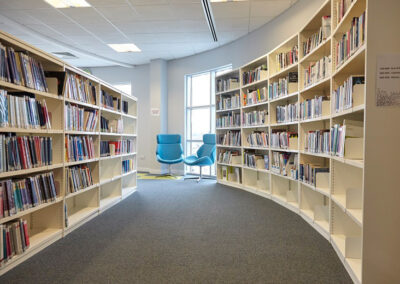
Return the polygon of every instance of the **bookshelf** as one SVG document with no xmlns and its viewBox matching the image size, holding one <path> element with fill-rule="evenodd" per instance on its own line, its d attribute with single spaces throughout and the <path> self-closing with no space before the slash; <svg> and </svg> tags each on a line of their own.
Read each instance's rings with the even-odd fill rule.
<svg viewBox="0 0 400 284">
<path fill-rule="evenodd" d="M 393 223 L 384 221 L 390 215 L 399 217 L 397 192 L 398 184 L 395 180 L 396 173 L 386 167 L 396 167 L 399 156 L 395 146 L 397 134 L 390 134 L 399 118 L 398 108 L 377 108 L 375 100 L 375 83 L 376 57 L 381 54 L 398 54 L 400 50 L 400 38 L 393 36 L 400 21 L 394 11 L 400 9 L 398 1 L 384 1 L 379 4 L 364 0 L 343 1 L 339 0 L 329 0 L 324 2 L 318 10 L 299 32 L 268 53 L 235 70 L 218 76 L 215 81 L 237 77 L 262 63 L 267 65 L 266 77 L 259 81 L 245 84 L 240 80 L 240 105 L 234 110 L 241 114 L 240 126 L 233 129 L 217 129 L 217 154 L 236 150 L 241 156 L 233 156 L 224 163 L 217 163 L 217 182 L 253 193 L 272 200 L 303 217 L 305 221 L 330 242 L 355 283 L 367 282 L 398 281 L 397 250 L 398 226 Z M 350 30 L 354 17 L 360 17 L 359 23 L 364 12 L 370 21 L 364 27 L 365 38 L 357 42 L 344 58 L 338 57 L 338 47 L 345 33 Z M 249 126 L 243 122 L 243 114 L 253 111 L 266 110 L 267 114 L 262 125 Z M 266 100 L 250 106 L 246 101 L 250 88 L 267 86 Z M 240 143 L 233 145 L 221 143 L 221 134 L 231 130 L 241 135 Z M 330 130 L 342 130 L 345 124 L 347 135 L 341 145 L 330 139 L 338 134 Z M 282 63 L 282 55 L 298 49 L 298 59 Z M 394 139 L 383 139 L 387 148 L 375 147 L 385 135 Z M 382 44 L 381 40 L 367 41 L 368 37 L 376 38 L 382 34 L 387 44 Z M 264 133 L 253 138 L 262 142 L 251 143 L 250 135 Z M 252 164 L 248 165 L 249 153 L 253 153 Z M 328 28 L 325 16 L 330 16 L 331 24 Z M 344 146 L 344 153 L 336 151 Z M 291 72 L 297 72 L 297 80 Z M 341 2 L 348 3 L 342 8 Z M 385 15 L 390 8 L 390 16 Z M 350 98 L 342 94 L 351 94 Z M 288 164 L 281 166 L 287 160 Z"/>
<path fill-rule="evenodd" d="M 137 183 L 136 149 L 137 145 L 137 98 L 121 92 L 109 84 L 38 49 L 4 32 L 0 32 L 1 49 L 12 48 L 16 55 L 22 52 L 41 64 L 45 74 L 48 91 L 39 90 L 14 81 L 10 82 L 0 75 L 0 90 L 6 90 L 8 98 L 27 94 L 42 106 L 41 111 L 47 109 L 50 127 L 42 125 L 42 118 L 47 121 L 45 115 L 41 116 L 37 107 L 40 126 L 34 126 L 30 120 L 28 126 L 14 125 L 9 121 L 0 128 L 3 135 L 13 133 L 17 137 L 37 137 L 39 142 L 43 137 L 52 142 L 50 152 L 43 152 L 45 148 L 28 148 L 36 153 L 42 153 L 34 158 L 42 160 L 43 153 L 51 153 L 51 164 L 40 164 L 36 161 L 29 167 L 16 168 L 12 171 L 3 168 L 0 177 L 4 191 L 7 183 L 22 181 L 26 182 L 32 177 L 36 181 L 40 192 L 54 189 L 55 197 L 45 198 L 35 206 L 27 206 L 29 199 L 23 199 L 24 208 L 0 218 L 1 229 L 21 219 L 26 221 L 30 244 L 22 251 L 3 261 L 0 267 L 0 275 L 4 273 L 103 212 L 136 191 Z M 73 156 L 70 151 L 74 148 L 66 148 L 68 138 L 80 141 L 87 139 L 88 143 L 80 149 L 88 154 Z M 33 199 L 31 187 L 20 187 L 23 198 L 28 198 L 23 192 L 30 192 Z M 110 98 L 111 105 L 104 103 L 101 95 L 104 91 Z M 107 128 L 101 128 L 101 116 L 108 120 Z M 45 177 L 49 188 L 45 189 L 41 183 L 40 177 Z M 102 142 L 107 143 L 108 151 L 101 150 Z M 123 163 L 128 165 L 123 172 Z M 74 119 L 80 114 L 80 120 Z"/>
</svg>

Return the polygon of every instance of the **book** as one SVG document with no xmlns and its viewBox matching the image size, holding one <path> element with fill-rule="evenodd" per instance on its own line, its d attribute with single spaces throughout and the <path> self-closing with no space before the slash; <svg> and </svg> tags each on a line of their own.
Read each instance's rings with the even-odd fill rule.
<svg viewBox="0 0 400 284">
<path fill-rule="evenodd" d="M 267 78 L 268 74 L 268 69 L 267 64 L 262 64 L 262 65 L 257 67 L 257 68 L 247 71 L 244 71 L 242 74 L 242 84 L 245 85 Z"/>
<path fill-rule="evenodd" d="M 102 106 L 105 108 L 117 111 L 120 111 L 121 109 L 121 99 L 113 96 L 106 91 L 105 90 L 101 90 L 101 99 L 100 101 Z"/>
<path fill-rule="evenodd" d="M 253 132 L 249 134 L 246 138 L 246 140 L 249 146 L 252 147 L 258 147 L 265 148 L 269 146 L 269 136 L 268 132 L 262 131 L 253 131 Z"/>
<path fill-rule="evenodd" d="M 279 52 L 276 56 L 276 59 L 278 71 L 279 71 L 286 68 L 291 65 L 298 62 L 298 45 L 294 45 L 288 52 L 280 53 Z"/>
<path fill-rule="evenodd" d="M 28 128 L 37 129 L 51 129 L 51 114 L 48 110 L 45 98 L 40 101 L 36 100 L 33 94 L 19 93 L 8 94 L 7 91 L 0 89 L 0 127 Z"/>
<path fill-rule="evenodd" d="M 124 173 L 128 173 L 134 170 L 134 159 L 127 159 L 122 161 L 122 172 Z"/>
<path fill-rule="evenodd" d="M 97 127 L 98 119 L 98 110 L 87 109 L 68 103 L 66 103 L 64 109 L 64 114 L 65 130 L 70 131 L 68 130 L 79 131 L 87 131 L 92 132 L 96 131 Z"/>
<path fill-rule="evenodd" d="M 65 151 L 66 157 L 65 157 L 67 162 L 81 161 L 95 158 L 95 149 L 93 139 L 91 136 L 77 136 L 65 135 Z"/>
<path fill-rule="evenodd" d="M 299 107 L 298 103 L 291 103 L 293 104 L 281 105 L 276 106 L 276 122 L 279 123 L 285 123 L 298 121 L 299 115 Z"/>
<path fill-rule="evenodd" d="M 0 261 L 7 261 L 14 257 L 15 255 L 19 255 L 25 252 L 30 246 L 29 233 L 26 220 L 18 219 L 5 223 L 0 225 Z"/>
<path fill-rule="evenodd" d="M 234 131 L 227 131 L 226 133 L 222 134 L 217 134 L 217 141 L 219 145 L 232 146 L 241 146 L 241 135 L 240 131 L 236 131 L 232 130 Z"/>
<path fill-rule="evenodd" d="M 71 99 L 82 102 L 95 105 L 97 104 L 96 97 L 97 99 L 97 89 L 95 85 L 89 80 L 77 74 L 70 72 L 66 72 L 65 79 L 64 87 L 64 91 L 65 97 Z"/>
<path fill-rule="evenodd" d="M 91 169 L 86 165 L 80 165 L 76 166 L 65 168 L 66 184 L 67 193 L 74 193 L 78 191 L 82 190 L 92 185 L 93 185 L 93 181 Z"/>
<path fill-rule="evenodd" d="M 27 169 L 38 167 L 47 166 L 52 164 L 52 137 L 28 136 L 17 136 L 11 132 L 7 134 L 0 134 L 0 159 L 2 162 L 0 169 L 3 172 Z"/>
<path fill-rule="evenodd" d="M 252 111 L 242 112 L 242 125 L 244 126 L 248 126 L 265 125 L 266 122 L 268 118 L 268 111 L 264 109 L 265 110 L 256 110 Z"/>
</svg>

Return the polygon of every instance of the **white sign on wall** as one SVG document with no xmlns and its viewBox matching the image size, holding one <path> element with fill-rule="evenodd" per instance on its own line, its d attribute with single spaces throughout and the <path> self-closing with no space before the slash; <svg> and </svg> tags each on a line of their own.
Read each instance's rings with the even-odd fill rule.
<svg viewBox="0 0 400 284">
<path fill-rule="evenodd" d="M 151 116 L 160 116 L 160 109 L 158 108 L 151 108 Z"/>
<path fill-rule="evenodd" d="M 377 60 L 376 97 L 376 104 L 378 107 L 391 106 L 400 106 L 400 54 L 395 54 L 391 55 L 384 55 L 378 56 Z"/>
</svg>

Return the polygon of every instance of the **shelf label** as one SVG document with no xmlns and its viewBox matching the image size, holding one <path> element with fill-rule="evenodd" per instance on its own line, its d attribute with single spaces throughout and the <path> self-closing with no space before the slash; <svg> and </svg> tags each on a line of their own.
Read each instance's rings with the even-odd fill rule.
<svg viewBox="0 0 400 284">
<path fill-rule="evenodd" d="M 393 54 L 391 55 L 381 55 L 377 57 L 376 92 L 376 104 L 378 107 L 393 106 L 400 106 L 400 54 Z"/>
</svg>

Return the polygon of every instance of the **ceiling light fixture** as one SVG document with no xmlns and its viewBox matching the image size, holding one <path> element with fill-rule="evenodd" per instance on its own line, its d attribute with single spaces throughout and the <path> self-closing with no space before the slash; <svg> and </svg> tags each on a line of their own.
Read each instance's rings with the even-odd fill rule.
<svg viewBox="0 0 400 284">
<path fill-rule="evenodd" d="M 56 8 L 60 8 L 83 7 L 90 7 L 91 5 L 85 0 L 43 0 L 52 6 Z"/>
<path fill-rule="evenodd" d="M 211 7 L 209 0 L 203 0 L 201 1 L 206 20 L 213 38 L 214 42 L 216 42 L 218 41 L 215 27 L 213 15 Z"/>
<path fill-rule="evenodd" d="M 128 43 L 124 44 L 109 44 L 107 45 L 116 51 L 119 52 L 141 52 L 141 51 L 135 44 L 131 43 Z"/>
</svg>

